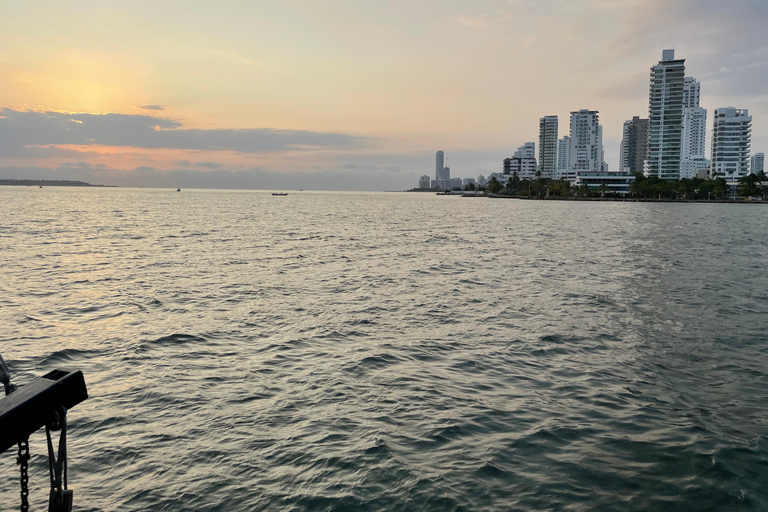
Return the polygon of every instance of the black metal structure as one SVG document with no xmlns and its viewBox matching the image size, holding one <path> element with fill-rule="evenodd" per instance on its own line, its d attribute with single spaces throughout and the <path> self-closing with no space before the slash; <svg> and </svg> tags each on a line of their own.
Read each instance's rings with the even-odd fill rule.
<svg viewBox="0 0 768 512">
<path fill-rule="evenodd" d="M 54 370 L 24 386 L 18 388 L 10 394 L 0 399 L 0 453 L 4 452 L 10 448 L 27 439 L 30 435 L 53 421 L 56 416 L 62 409 L 68 410 L 87 399 L 88 395 L 83 374 L 79 371 Z"/>
<path fill-rule="evenodd" d="M 19 446 L 17 462 L 20 468 L 21 500 L 21 512 L 28 512 L 28 486 L 29 436 L 44 426 L 46 430 L 51 488 L 49 499 L 49 512 L 71 512 L 73 492 L 67 488 L 66 425 L 67 410 L 88 398 L 84 377 L 81 371 L 55 370 L 20 388 L 11 384 L 9 368 L 0 355 L 0 380 L 5 390 L 5 397 L 0 399 L 0 454 L 15 445 Z M 60 431 L 58 450 L 58 457 L 54 452 L 51 431 Z"/>
</svg>

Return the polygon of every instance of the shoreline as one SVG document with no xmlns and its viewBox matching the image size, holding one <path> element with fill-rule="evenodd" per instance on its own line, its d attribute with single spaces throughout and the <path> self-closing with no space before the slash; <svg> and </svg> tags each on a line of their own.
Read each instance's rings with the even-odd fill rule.
<svg viewBox="0 0 768 512">
<path fill-rule="evenodd" d="M 663 199 L 641 198 L 603 198 L 581 197 L 539 197 L 509 196 L 494 194 L 490 194 L 483 196 L 465 195 L 460 197 L 486 197 L 494 199 L 516 199 L 520 200 L 557 201 L 619 202 L 637 202 L 660 203 L 683 203 L 726 204 L 758 204 L 767 205 L 768 201 L 757 201 L 735 200 L 682 199 Z"/>
</svg>

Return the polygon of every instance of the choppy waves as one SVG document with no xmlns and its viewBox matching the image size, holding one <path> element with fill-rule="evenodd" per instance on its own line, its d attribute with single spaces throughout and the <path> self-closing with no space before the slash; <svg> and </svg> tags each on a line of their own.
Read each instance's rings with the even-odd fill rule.
<svg viewBox="0 0 768 512">
<path fill-rule="evenodd" d="M 754 221 L 733 230 L 745 212 L 737 206 L 480 201 L 412 194 L 293 194 L 278 201 L 263 193 L 48 189 L 0 189 L 0 197 L 18 213 L 0 221 L 0 252 L 6 277 L 0 284 L 1 350 L 20 384 L 54 367 L 80 368 L 85 372 L 92 398 L 70 413 L 70 478 L 78 510 L 768 510 L 763 480 L 768 471 L 768 312 L 765 226 L 768 210 L 749 208 Z M 42 435 L 32 437 L 32 495 L 39 510 L 45 504 L 47 472 Z M 8 452 L 0 457 L 0 495 L 5 503 L 17 502 L 14 459 Z"/>
</svg>

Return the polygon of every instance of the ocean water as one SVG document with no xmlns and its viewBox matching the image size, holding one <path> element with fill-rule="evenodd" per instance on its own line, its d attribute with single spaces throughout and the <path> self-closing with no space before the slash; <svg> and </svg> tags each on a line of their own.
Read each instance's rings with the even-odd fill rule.
<svg viewBox="0 0 768 512">
<path fill-rule="evenodd" d="M 79 511 L 209 510 L 428 511 L 474 510 L 635 511 L 768 510 L 768 207 L 757 205 L 600 203 L 473 199 L 402 193 L 297 193 L 273 198 L 268 192 L 0 187 L 0 349 L 19 385 L 54 368 L 82 369 L 91 397 L 69 413 L 70 484 Z M 30 475 L 33 510 L 46 509 L 48 479 L 43 432 L 32 435 Z M 0 454 L 0 509 L 19 506 L 15 453 Z"/>
</svg>

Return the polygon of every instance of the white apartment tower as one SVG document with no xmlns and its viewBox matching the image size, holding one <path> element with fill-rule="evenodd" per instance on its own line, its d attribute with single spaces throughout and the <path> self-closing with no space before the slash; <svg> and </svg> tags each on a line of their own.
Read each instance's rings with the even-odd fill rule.
<svg viewBox="0 0 768 512">
<path fill-rule="evenodd" d="M 570 127 L 570 140 L 568 170 L 578 172 L 587 171 L 600 173 L 603 169 L 603 157 L 602 128 L 599 123 L 599 112 L 584 109 L 571 112 Z"/>
<path fill-rule="evenodd" d="M 554 178 L 557 165 L 558 124 L 558 116 L 545 116 L 540 119 L 539 150 L 539 158 L 538 163 L 542 178 Z"/>
<path fill-rule="evenodd" d="M 693 78 L 687 76 L 684 83 L 683 124 L 683 137 L 681 155 L 681 160 L 702 160 L 706 158 L 706 128 L 707 110 L 699 106 L 700 90 L 700 83 Z"/>
<path fill-rule="evenodd" d="M 520 146 L 514 154 L 513 157 L 516 157 L 530 159 L 536 159 L 536 148 L 534 142 L 528 142 L 521 146 Z"/>
<path fill-rule="evenodd" d="M 685 72 L 685 59 L 676 60 L 674 50 L 664 50 L 662 60 L 651 68 L 649 95 L 649 129 L 647 155 L 644 167 L 645 176 L 653 176 L 663 179 L 679 179 L 683 138 L 683 128 Z"/>
<path fill-rule="evenodd" d="M 694 108 L 700 106 L 700 83 L 695 78 L 689 77 L 685 77 L 684 81 L 683 98 L 683 108 Z"/>
<path fill-rule="evenodd" d="M 711 173 L 725 178 L 730 181 L 734 181 L 749 174 L 751 135 L 751 117 L 746 109 L 744 110 L 729 107 L 714 110 L 714 125 L 712 139 L 712 154 Z"/>
<path fill-rule="evenodd" d="M 758 174 L 765 171 L 764 164 L 764 153 L 756 153 L 751 159 L 750 170 L 751 174 Z"/>
</svg>

